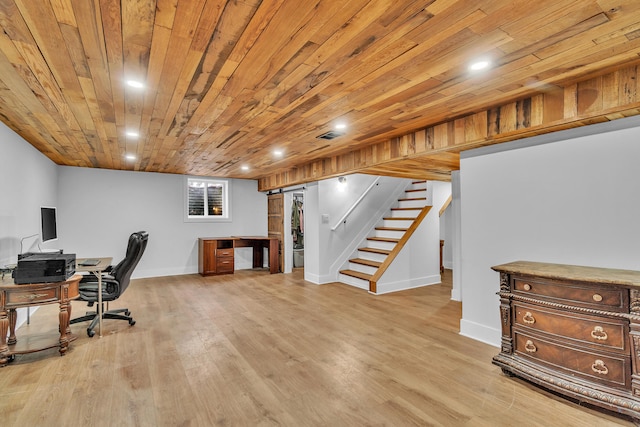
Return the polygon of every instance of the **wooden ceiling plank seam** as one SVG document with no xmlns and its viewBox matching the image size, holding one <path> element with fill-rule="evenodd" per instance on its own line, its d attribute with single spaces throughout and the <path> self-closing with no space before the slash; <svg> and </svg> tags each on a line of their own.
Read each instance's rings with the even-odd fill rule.
<svg viewBox="0 0 640 427">
<path fill-rule="evenodd" d="M 31 50 L 32 55 L 37 51 L 38 56 L 43 58 L 43 62 L 53 77 L 64 97 L 69 96 L 73 99 L 79 99 L 82 92 L 70 57 L 66 49 L 60 50 L 57 46 L 65 46 L 63 36 L 50 4 L 45 7 L 37 2 L 16 0 L 20 14 L 33 38 L 35 50 Z M 82 103 L 77 104 L 72 102 L 68 109 L 79 116 L 78 120 L 84 118 L 87 111 L 82 108 Z"/>
<path fill-rule="evenodd" d="M 343 90 L 347 93 L 353 92 L 359 89 L 364 93 L 367 93 L 369 85 L 375 80 L 380 78 L 391 69 L 396 69 L 400 67 L 405 67 L 416 68 L 412 61 L 429 51 L 440 51 L 437 47 L 437 42 L 434 38 L 427 43 L 421 43 L 413 48 L 406 51 L 402 54 L 394 57 L 391 61 L 376 68 L 369 72 L 358 70 L 358 75 L 362 76 L 353 82 L 354 87 L 349 87 L 348 82 L 343 86 L 347 86 Z M 485 15 L 482 11 L 475 10 L 464 18 L 458 20 L 456 26 L 449 26 L 445 31 L 437 33 L 438 40 L 448 40 L 449 36 L 458 32 L 458 24 L 465 25 L 470 21 L 474 21 Z M 333 99 L 328 99 L 327 103 L 333 102 Z M 325 105 L 319 105 L 318 108 L 321 108 Z"/>
<path fill-rule="evenodd" d="M 348 49 L 351 42 L 359 37 L 366 39 L 371 37 L 365 31 L 368 26 L 376 24 L 376 17 L 379 16 L 380 12 L 388 7 L 387 2 L 383 5 L 376 4 L 375 7 L 366 7 L 362 8 L 316 50 L 312 56 L 308 58 L 305 64 L 316 70 L 321 69 L 314 75 L 307 79 L 310 83 L 303 83 L 303 86 L 309 84 L 311 90 L 305 90 L 298 85 L 288 92 L 295 91 L 295 88 L 302 89 L 303 96 L 294 96 L 293 100 L 289 96 L 289 108 L 293 109 L 300 105 L 326 86 L 314 81 L 324 73 L 323 69 L 329 66 L 324 62 L 333 57 L 334 63 L 346 63 L 345 57 L 344 48 L 348 52 L 352 53 L 354 49 Z M 393 0 L 385 0 L 390 2 Z"/>
<path fill-rule="evenodd" d="M 26 22 L 22 18 L 20 12 L 15 4 L 2 3 L 0 6 L 0 19 L 6 34 L 10 37 L 15 48 L 15 52 L 20 56 L 20 62 L 30 69 L 31 73 L 38 82 L 38 87 L 42 88 L 47 98 L 71 129 L 79 126 L 73 117 L 73 115 L 66 106 L 54 76 L 51 74 L 51 70 L 42 57 L 40 51 L 33 47 L 37 43 L 32 37 Z"/>
<path fill-rule="evenodd" d="M 39 120 L 40 125 L 31 123 L 38 129 L 50 129 L 51 134 L 59 136 L 55 139 L 56 145 L 63 144 L 68 147 L 72 147 L 72 150 L 65 149 L 65 154 L 69 157 L 73 157 L 73 151 L 79 150 L 75 137 L 71 130 L 65 126 L 61 128 L 60 125 L 65 125 L 66 121 L 59 115 L 59 112 L 50 100 L 36 78 L 31 76 L 31 69 L 25 65 L 15 64 L 9 63 L 7 57 L 2 54 L 0 56 L 0 69 L 1 81 L 12 88 L 12 93 L 17 93 L 20 100 L 20 105 L 25 105 L 19 111 L 29 111 L 29 116 Z M 26 86 L 23 79 L 15 78 L 11 70 L 14 66 L 19 66 L 22 73 L 31 83 L 31 87 Z M 0 36 L 1 43 L 4 54 L 7 43 L 5 36 Z M 23 64 L 23 59 L 19 54 L 13 58 Z M 47 135 L 39 130 L 38 135 Z M 8 102 L 8 96 L 2 98 Z"/>
<path fill-rule="evenodd" d="M 124 114 L 122 121 L 116 121 L 117 138 L 123 142 L 119 145 L 123 147 L 119 157 L 121 159 L 125 156 L 133 154 L 135 158 L 133 165 L 129 160 L 130 167 L 134 170 L 140 170 L 150 159 L 142 157 L 147 136 L 142 129 L 143 125 L 142 121 L 145 105 L 145 96 L 148 89 L 147 83 L 151 52 L 153 42 L 154 22 L 157 5 L 155 1 L 145 2 L 126 2 L 121 4 L 119 18 L 122 37 L 122 72 L 119 89 L 123 90 Z M 133 89 L 123 84 L 126 79 L 142 81 L 145 85 L 145 90 Z M 138 135 L 133 137 L 128 135 L 132 132 Z M 118 25 L 117 17 L 114 24 Z"/>
<path fill-rule="evenodd" d="M 190 121 L 199 122 L 199 117 L 194 115 L 205 96 L 214 87 L 218 75 L 226 60 L 232 54 L 234 43 L 246 30 L 255 14 L 255 8 L 243 7 L 241 2 L 231 8 L 228 3 L 218 20 L 216 26 L 210 27 L 209 46 L 203 53 L 196 68 L 192 73 L 189 86 L 185 92 L 189 94 L 175 113 L 183 112 L 184 119 L 180 120 L 175 119 L 177 128 L 173 129 L 178 135 L 190 133 L 187 127 Z M 198 78 L 203 78 L 203 83 L 197 88 Z M 184 98 L 181 90 L 175 93 Z M 243 13 L 238 13 L 238 8 L 242 8 Z M 213 67 L 207 66 L 208 61 Z"/>
<path fill-rule="evenodd" d="M 529 123 L 529 127 L 517 126 L 518 106 L 523 100 L 518 101 L 503 105 L 498 108 L 490 110 L 494 118 L 487 121 L 488 125 L 495 121 L 497 132 L 490 132 L 486 135 L 494 141 L 489 141 L 475 133 L 455 132 L 455 120 L 432 127 L 435 132 L 435 143 L 432 150 L 445 149 L 450 145 L 463 146 L 471 146 L 490 145 L 498 142 L 495 140 L 515 139 L 520 132 L 529 135 L 545 133 L 553 129 L 575 127 L 582 120 L 578 114 L 578 84 L 565 86 L 565 110 L 563 119 L 555 123 L 535 124 Z M 585 88 L 595 87 L 600 91 L 607 90 L 616 94 L 620 91 L 613 83 L 621 84 L 620 79 L 606 78 L 610 84 L 606 85 L 601 84 L 603 77 L 596 77 L 580 83 Z M 583 117 L 591 114 L 594 118 L 588 119 L 590 123 L 606 120 L 606 116 L 612 113 L 606 110 L 595 111 L 582 108 Z M 616 105 L 616 108 L 636 109 L 640 102 L 634 99 L 633 105 Z M 267 180 L 259 179 L 259 190 L 264 191 L 272 188 L 265 187 Z M 460 138 L 463 134 L 464 142 L 456 142 L 452 145 L 450 139 Z M 387 144 L 382 144 L 388 147 L 381 150 L 383 155 L 385 151 L 392 154 L 391 146 Z M 545 104 L 538 99 L 535 104 L 539 107 Z M 295 185 L 303 182 L 287 182 L 286 185 Z M 378 163 L 380 163 L 383 156 L 379 156 Z M 389 158 L 385 161 L 396 160 Z M 640 78 L 640 75 L 636 74 L 636 78 Z M 335 169 L 332 173 L 339 173 Z M 601 102 L 600 106 L 605 107 Z M 398 152 L 395 157 L 399 157 Z"/>
<path fill-rule="evenodd" d="M 156 9 L 154 23 L 155 27 L 162 27 L 166 29 L 171 30 L 172 29 L 177 10 L 178 0 L 156 0 Z"/>
<path fill-rule="evenodd" d="M 592 69 L 598 69 L 598 65 L 594 66 L 585 61 L 587 70 L 583 69 L 579 72 L 575 70 L 570 70 L 567 74 L 563 74 L 558 80 L 566 80 L 577 75 L 580 75 L 588 72 Z M 480 100 L 485 99 L 481 102 L 491 102 L 486 95 L 481 89 L 485 87 L 491 87 L 491 85 L 485 81 L 485 83 L 479 84 L 476 91 Z M 602 58 L 603 61 L 614 62 L 620 61 L 618 59 L 609 57 L 610 49 L 602 52 L 598 59 Z M 520 95 L 520 96 L 530 90 L 530 87 L 524 86 L 519 89 L 513 91 L 513 95 Z M 625 57 L 634 58 L 636 55 L 632 48 L 637 48 L 637 46 L 626 46 L 632 49 L 630 54 L 624 53 Z M 545 81 L 538 75 L 541 80 L 536 84 L 542 87 L 555 82 Z M 496 77 L 507 82 L 512 77 L 508 74 Z M 535 70 L 531 70 L 527 73 L 530 74 L 535 75 Z M 403 117 L 400 116 L 395 118 L 402 121 Z M 469 108 L 477 108 L 470 104 L 469 103 Z M 449 110 L 453 111 L 450 105 Z M 446 97 L 444 100 L 449 101 Z"/>
<path fill-rule="evenodd" d="M 174 113 L 170 114 L 169 107 L 173 105 L 173 111 L 177 110 L 178 100 L 174 100 L 175 88 L 179 85 L 178 78 L 184 74 L 182 65 L 189 56 L 194 33 L 207 0 L 198 0 L 193 2 L 182 2 L 178 3 L 174 18 L 167 50 L 162 68 L 162 86 L 158 88 L 152 115 L 151 117 L 162 119 L 162 125 L 158 136 L 167 134 L 173 122 Z M 162 89 L 169 88 L 170 92 Z"/>
<path fill-rule="evenodd" d="M 8 120 L 8 127 L 18 134 L 34 135 L 38 135 L 43 139 L 35 138 L 31 138 L 34 142 L 30 144 L 49 157 L 55 164 L 60 164 L 65 155 L 64 146 L 58 142 L 54 135 L 59 135 L 63 141 L 67 138 L 62 132 L 40 133 L 38 129 L 44 129 L 43 118 L 46 121 L 50 116 L 47 114 L 38 114 L 37 110 L 23 116 L 25 125 L 23 129 L 12 124 L 20 122 L 16 119 L 21 111 L 29 110 L 26 104 L 23 103 L 27 98 L 8 96 L 11 91 L 4 81 L 0 78 L 0 93 L 4 102 L 0 104 L 0 116 Z M 51 124 L 51 129 L 55 129 L 55 122 Z"/>
<path fill-rule="evenodd" d="M 61 24 L 65 24 L 72 27 L 77 27 L 78 26 L 72 4 L 71 0 L 49 0 L 57 21 Z"/>
<path fill-rule="evenodd" d="M 225 63 L 213 82 L 209 90 L 203 98 L 198 108 L 191 117 L 190 122 L 185 128 L 185 133 L 203 133 L 211 126 L 231 103 L 230 102 L 233 98 L 221 94 L 222 89 L 226 87 L 228 83 L 240 64 L 237 61 L 228 59 Z M 265 27 L 265 22 L 270 22 L 267 20 L 259 19 L 269 16 L 279 9 L 278 3 L 269 7 L 260 7 L 254 15 L 254 19 L 247 27 L 241 36 L 242 43 L 236 43 L 228 58 L 244 58 L 248 46 L 252 46 L 258 35 L 262 33 Z M 256 20 L 259 23 L 252 29 L 248 29 Z M 216 100 L 222 100 L 224 107 L 220 108 L 219 101 Z M 214 114 L 210 114 L 211 109 L 217 112 Z"/>
</svg>

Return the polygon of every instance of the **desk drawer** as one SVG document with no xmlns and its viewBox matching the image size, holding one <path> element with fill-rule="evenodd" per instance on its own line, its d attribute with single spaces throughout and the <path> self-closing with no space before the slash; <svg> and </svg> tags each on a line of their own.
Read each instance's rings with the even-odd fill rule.
<svg viewBox="0 0 640 427">
<path fill-rule="evenodd" d="M 515 351 L 519 356 L 546 366 L 552 369 L 563 372 L 573 377 L 579 377 L 608 386 L 629 390 L 631 386 L 629 382 L 631 377 L 631 361 L 629 356 L 593 351 L 553 342 L 540 337 L 514 331 L 515 341 Z"/>
<path fill-rule="evenodd" d="M 217 258 L 216 261 L 216 272 L 219 273 L 229 273 L 234 271 L 234 258 L 232 257 L 223 257 L 221 258 Z"/>
<path fill-rule="evenodd" d="M 518 327 L 532 329 L 575 341 L 576 344 L 591 346 L 619 352 L 627 351 L 627 340 L 628 321 L 624 319 L 606 318 L 584 315 L 521 303 L 514 303 L 514 324 Z"/>
<path fill-rule="evenodd" d="M 58 288 L 41 288 L 43 289 L 31 290 L 26 290 L 22 291 L 18 290 L 14 291 L 8 291 L 6 294 L 6 307 L 9 308 L 14 305 L 25 306 L 25 304 L 38 304 L 56 302 L 58 301 Z"/>
<path fill-rule="evenodd" d="M 224 257 L 233 257 L 234 255 L 234 249 L 232 248 L 222 248 L 224 249 L 219 248 L 217 249 L 216 250 L 216 256 L 217 258 Z"/>
</svg>

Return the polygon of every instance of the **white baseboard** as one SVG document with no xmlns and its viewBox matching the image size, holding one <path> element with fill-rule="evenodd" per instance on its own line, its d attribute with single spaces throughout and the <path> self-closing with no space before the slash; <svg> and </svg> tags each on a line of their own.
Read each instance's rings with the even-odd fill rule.
<svg viewBox="0 0 640 427">
<path fill-rule="evenodd" d="M 493 328 L 463 319 L 460 320 L 460 334 L 467 337 L 487 344 L 499 348 L 501 343 L 501 330 Z"/>
<path fill-rule="evenodd" d="M 339 275 L 341 276 L 338 281 L 341 283 L 361 289 L 369 291 L 369 282 L 364 280 L 345 275 Z"/>
<path fill-rule="evenodd" d="M 403 280 L 394 282 L 383 283 L 377 282 L 377 291 L 374 295 L 379 295 L 387 293 L 395 292 L 441 283 L 441 277 L 438 273 L 438 275 L 427 276 L 419 278 L 412 278 L 407 280 Z"/>
</svg>

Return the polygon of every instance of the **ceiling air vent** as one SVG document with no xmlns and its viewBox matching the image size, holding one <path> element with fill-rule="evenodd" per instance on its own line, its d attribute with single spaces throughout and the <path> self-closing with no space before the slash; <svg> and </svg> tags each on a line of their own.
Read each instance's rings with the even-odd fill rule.
<svg viewBox="0 0 640 427">
<path fill-rule="evenodd" d="M 345 132 L 337 131 L 332 130 L 318 136 L 315 138 L 321 139 L 330 140 L 340 136 L 344 136 Z"/>
</svg>

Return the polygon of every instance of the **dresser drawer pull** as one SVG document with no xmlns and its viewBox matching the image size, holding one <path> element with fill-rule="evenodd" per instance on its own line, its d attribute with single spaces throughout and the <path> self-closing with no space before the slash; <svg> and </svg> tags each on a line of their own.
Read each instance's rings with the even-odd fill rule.
<svg viewBox="0 0 640 427">
<path fill-rule="evenodd" d="M 537 349 L 531 340 L 527 340 L 525 344 L 525 350 L 530 353 L 534 353 L 538 350 Z"/>
<path fill-rule="evenodd" d="M 527 283 L 526 282 L 523 286 L 524 290 L 528 291 L 531 290 L 531 285 Z"/>
<path fill-rule="evenodd" d="M 592 366 L 592 370 L 597 373 L 599 374 L 606 375 L 608 374 L 608 368 L 607 368 L 602 360 L 595 360 L 594 364 Z"/>
<path fill-rule="evenodd" d="M 531 312 L 526 312 L 524 316 L 523 317 L 523 322 L 529 324 L 533 324 L 535 323 L 535 319 Z M 592 333 L 593 335 L 593 332 Z"/>
<path fill-rule="evenodd" d="M 599 294 L 594 294 L 592 298 L 595 302 L 601 302 L 603 299 L 603 297 Z"/>
<path fill-rule="evenodd" d="M 601 326 L 596 326 L 591 332 L 591 336 L 595 339 L 604 341 L 608 339 L 608 336 Z"/>
</svg>

